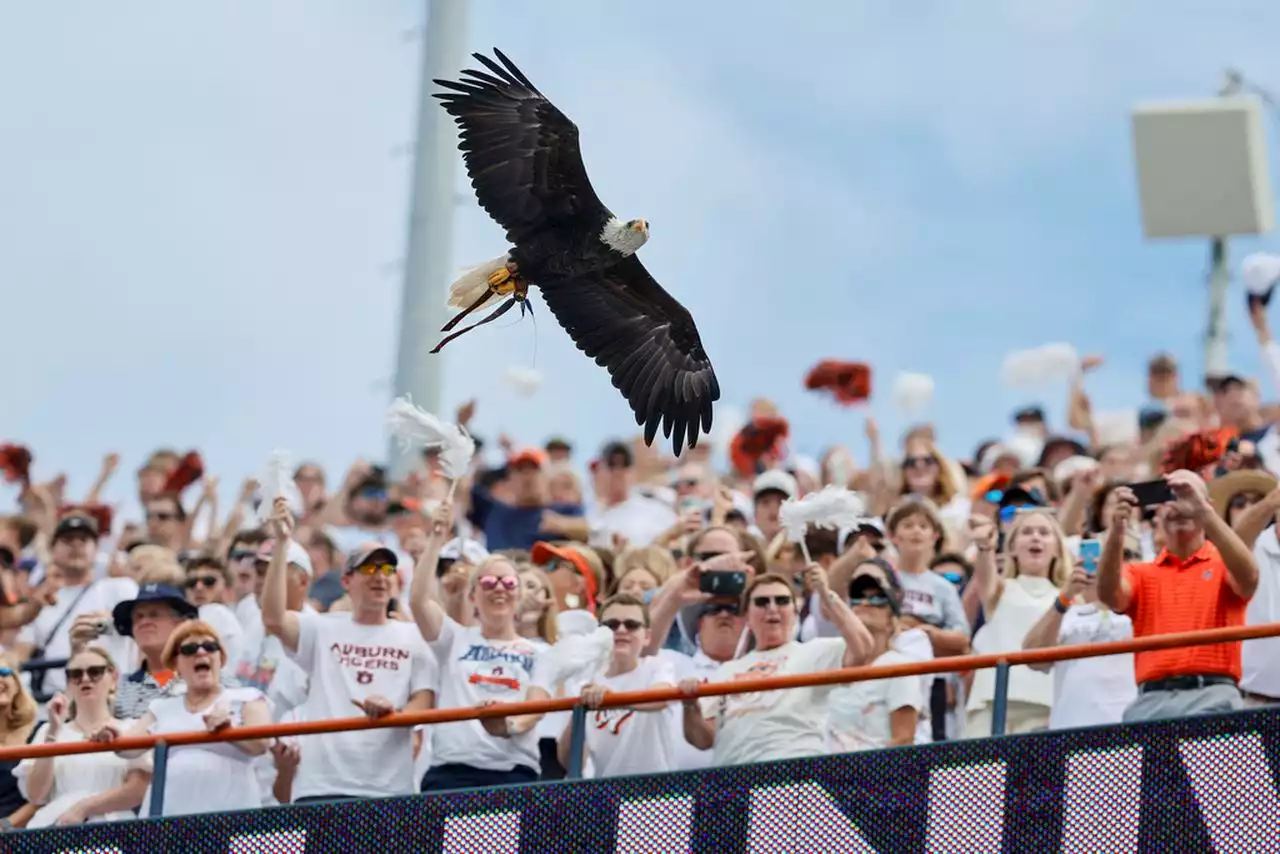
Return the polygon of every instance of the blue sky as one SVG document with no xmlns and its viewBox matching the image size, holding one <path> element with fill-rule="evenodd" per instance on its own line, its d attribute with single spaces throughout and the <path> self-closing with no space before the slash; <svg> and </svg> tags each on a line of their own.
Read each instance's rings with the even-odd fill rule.
<svg viewBox="0 0 1280 854">
<path fill-rule="evenodd" d="M 1145 358 L 1168 348 L 1199 372 L 1206 247 L 1199 242 L 1146 243 L 1141 235 L 1127 113 L 1136 100 L 1212 95 L 1226 64 L 1280 90 L 1280 6 L 1259 2 L 1090 2 L 876 3 L 474 1 L 467 49 L 502 48 L 580 126 L 586 161 L 599 194 L 615 212 L 651 221 L 643 262 L 694 313 L 723 385 L 725 412 L 763 394 L 781 403 L 805 451 L 844 441 L 864 460 L 861 411 L 840 409 L 801 390 L 804 371 L 824 356 L 873 362 L 881 393 L 871 407 L 891 437 L 907 423 L 887 402 L 888 380 L 901 369 L 932 374 L 938 387 L 931 411 L 946 450 L 965 455 L 980 438 L 1004 431 L 1014 406 L 1038 398 L 1060 413 L 1064 388 L 1029 394 L 1000 388 L 999 364 L 1006 351 L 1061 340 L 1109 358 L 1090 386 L 1100 410 L 1138 404 Z M 380 459 L 393 366 L 410 163 L 403 150 L 413 131 L 423 3 L 325 0 L 175 4 L 82 2 L 9 4 L 0 9 L 0 281 L 5 282 L 7 392 L 0 403 L 0 436 L 30 443 L 42 478 L 66 470 L 75 493 L 86 489 L 104 450 L 121 451 L 129 471 L 157 444 L 200 448 L 227 483 L 256 471 L 274 446 L 340 470 L 356 455 Z M 557 431 L 590 446 L 633 428 L 624 402 L 543 311 L 536 324 L 486 327 L 445 351 L 447 403 L 480 396 L 476 431 L 538 441 Z M 471 203 L 458 210 L 453 268 L 501 253 L 502 233 Z M 1255 374 L 1259 364 L 1237 288 L 1229 317 L 1234 365 Z M 536 367 L 546 379 L 537 396 L 520 399 L 499 380 L 511 364 Z M 1233 242 L 1233 267 L 1252 248 L 1280 248 L 1275 236 Z M 1267 123 L 1275 172 L 1278 120 Z"/>
</svg>

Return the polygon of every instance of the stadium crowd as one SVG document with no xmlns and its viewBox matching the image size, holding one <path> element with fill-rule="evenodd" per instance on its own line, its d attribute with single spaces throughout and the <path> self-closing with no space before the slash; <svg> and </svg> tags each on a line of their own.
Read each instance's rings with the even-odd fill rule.
<svg viewBox="0 0 1280 854">
<path fill-rule="evenodd" d="M 0 519 L 0 562 L 5 598 L 0 610 L 0 730 L 5 745 L 96 740 L 293 720 L 303 721 L 579 695 L 589 707 L 585 763 L 587 776 L 652 773 L 982 736 L 991 733 L 996 686 L 990 670 L 599 709 L 606 693 L 677 685 L 688 695 L 698 683 L 1120 639 L 1280 619 L 1280 548 L 1273 524 L 1280 509 L 1280 437 L 1255 381 L 1234 374 L 1209 378 L 1205 394 L 1187 390 L 1172 357 L 1150 362 L 1146 404 L 1119 434 L 1094 419 L 1085 387 L 1097 359 L 1083 359 L 1072 385 L 1068 423 L 1052 430 L 1039 406 L 1018 410 L 1006 437 L 983 443 L 963 462 L 941 454 L 932 425 L 919 425 L 889 449 L 868 417 L 864 466 L 844 447 L 813 460 L 786 450 L 792 426 L 763 399 L 727 449 L 701 444 L 674 461 L 636 440 L 611 442 L 587 462 L 562 438 L 531 448 L 498 438 L 505 465 L 486 468 L 479 453 L 467 478 L 452 491 L 432 450 L 405 480 L 358 461 L 339 479 L 310 462 L 293 472 L 299 501 L 263 499 L 254 480 L 245 480 L 235 506 L 219 514 L 216 482 L 197 455 L 157 450 L 135 472 L 143 520 L 120 518 L 98 498 L 122 462 L 110 454 L 87 497 L 65 495 L 65 482 L 29 479 L 31 455 L 23 445 L 6 445 L 1 462 L 16 487 L 17 511 Z M 570 750 L 568 713 L 171 748 L 163 811 L 172 815 L 563 778 Z M 1280 641 L 1257 641 L 1013 667 L 1008 685 L 1008 733 L 1227 711 L 1280 701 Z M 153 767 L 147 750 L 36 758 L 0 765 L 0 826 L 33 828 L 144 815 Z M 779 510 L 827 485 L 855 491 L 865 512 L 839 530 L 811 525 L 800 543 L 789 541 Z M 1273 383 L 1280 380 L 1280 350 L 1267 331 L 1265 307 L 1253 306 L 1254 324 Z M 855 400 L 858 370 L 831 381 Z M 465 426 L 476 409 L 468 403 L 455 416 Z"/>
</svg>

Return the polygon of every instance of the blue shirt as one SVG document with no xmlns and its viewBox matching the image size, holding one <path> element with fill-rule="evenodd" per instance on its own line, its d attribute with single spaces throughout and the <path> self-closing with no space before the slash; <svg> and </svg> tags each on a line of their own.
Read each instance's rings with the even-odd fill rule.
<svg viewBox="0 0 1280 854">
<path fill-rule="evenodd" d="M 472 505 L 471 522 L 484 531 L 486 548 L 491 552 L 506 549 L 531 549 L 534 543 L 540 540 L 554 540 L 563 539 L 560 535 L 541 531 L 541 521 L 543 513 L 548 510 L 566 516 L 583 517 L 582 505 L 552 503 L 542 507 L 518 507 L 493 499 L 488 490 L 477 486 L 472 492 Z"/>
</svg>

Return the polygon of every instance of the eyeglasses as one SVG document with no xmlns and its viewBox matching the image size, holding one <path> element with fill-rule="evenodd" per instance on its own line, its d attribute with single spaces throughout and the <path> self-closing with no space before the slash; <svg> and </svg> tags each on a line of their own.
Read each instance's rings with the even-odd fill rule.
<svg viewBox="0 0 1280 854">
<path fill-rule="evenodd" d="M 714 616 L 722 614 L 728 614 L 736 617 L 740 612 L 739 604 L 735 602 L 714 602 L 703 605 L 702 616 Z"/>
<path fill-rule="evenodd" d="M 499 577 L 491 575 L 486 575 L 478 579 L 478 584 L 480 588 L 486 591 L 491 591 L 500 586 L 507 591 L 514 591 L 517 587 L 519 583 L 518 579 L 513 576 L 509 576 Z"/>
<path fill-rule="evenodd" d="M 91 681 L 95 682 L 101 680 L 107 671 L 107 668 L 103 665 L 97 665 L 84 668 L 68 668 L 64 671 L 68 682 L 78 682 L 86 678 Z"/>
<path fill-rule="evenodd" d="M 890 606 L 890 601 L 886 596 L 873 595 L 864 597 L 852 598 L 849 603 L 851 606 L 886 607 Z"/>
<path fill-rule="evenodd" d="M 218 641 L 209 640 L 207 641 L 195 642 L 183 644 L 178 647 L 178 652 L 184 656 L 194 656 L 200 652 L 215 653 L 220 651 L 221 647 Z"/>
<path fill-rule="evenodd" d="M 177 520 L 177 514 L 168 512 L 148 512 L 146 516 L 147 521 L 167 522 Z"/>
<path fill-rule="evenodd" d="M 914 456 L 912 457 L 906 457 L 903 461 L 903 468 L 927 467 L 932 465 L 936 465 L 937 461 L 933 456 Z"/>
<path fill-rule="evenodd" d="M 218 575 L 202 575 L 198 576 L 190 576 L 185 579 L 185 588 L 190 589 L 199 586 L 203 586 L 207 588 L 212 588 L 216 586 L 220 579 Z"/>
<path fill-rule="evenodd" d="M 792 596 L 783 594 L 784 595 L 766 596 L 758 596 L 752 597 L 750 601 L 755 607 L 763 609 L 768 607 L 771 603 L 779 608 L 787 607 L 795 601 Z"/>
<path fill-rule="evenodd" d="M 357 573 L 366 576 L 371 576 L 380 574 L 386 577 L 390 577 L 396 575 L 396 568 L 393 564 L 385 563 L 366 563 L 352 569 L 348 574 Z"/>
<path fill-rule="evenodd" d="M 624 628 L 629 632 L 635 632 L 645 627 L 645 624 L 641 621 L 630 619 L 618 620 L 620 619 L 610 619 L 601 621 L 600 625 L 616 633 L 620 628 Z"/>
</svg>

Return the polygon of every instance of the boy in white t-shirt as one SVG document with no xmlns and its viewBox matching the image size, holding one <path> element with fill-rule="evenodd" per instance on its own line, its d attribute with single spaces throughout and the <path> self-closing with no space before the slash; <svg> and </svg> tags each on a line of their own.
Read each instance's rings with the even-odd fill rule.
<svg viewBox="0 0 1280 854">
<path fill-rule="evenodd" d="M 388 618 L 388 611 L 396 570 L 396 553 L 375 542 L 357 549 L 351 556 L 342 582 L 352 603 L 351 611 L 323 614 L 304 614 L 287 610 L 286 576 L 292 521 L 285 499 L 277 499 L 269 525 L 277 544 L 271 556 L 261 594 L 262 619 L 267 631 L 280 639 L 287 653 L 310 675 L 310 686 L 298 717 L 312 721 L 348 717 L 353 705 L 373 719 L 398 711 L 411 712 L 433 708 L 437 663 L 412 624 Z M 330 733 L 302 741 L 300 762 L 293 788 L 294 803 L 414 794 L 412 730 L 403 727 Z"/>
<path fill-rule="evenodd" d="M 665 702 L 601 709 L 600 702 L 611 693 L 675 687 L 674 667 L 667 659 L 656 657 L 639 657 L 649 642 L 649 612 L 642 599 L 626 594 L 618 594 L 606 601 L 600 610 L 599 623 L 613 633 L 613 649 L 605 674 L 583 688 L 581 695 L 584 702 L 592 711 L 587 717 L 585 748 L 595 778 L 665 772 L 673 769 L 677 727 L 682 734 L 682 722 L 675 705 Z M 557 757 L 562 766 L 569 767 L 572 728 L 570 724 L 557 739 Z"/>
</svg>

